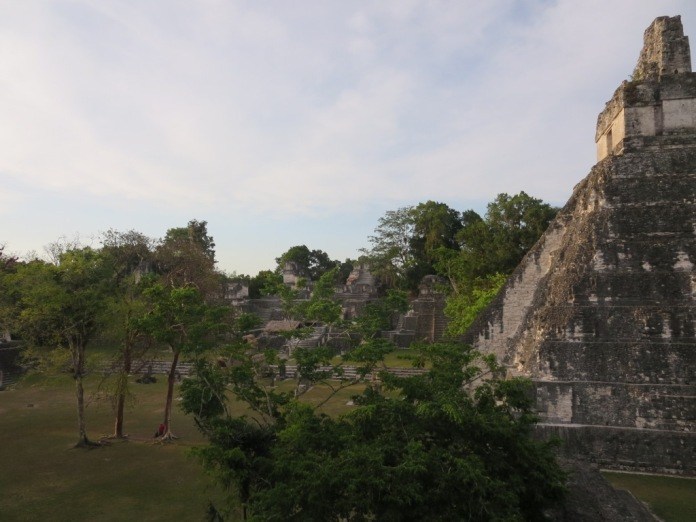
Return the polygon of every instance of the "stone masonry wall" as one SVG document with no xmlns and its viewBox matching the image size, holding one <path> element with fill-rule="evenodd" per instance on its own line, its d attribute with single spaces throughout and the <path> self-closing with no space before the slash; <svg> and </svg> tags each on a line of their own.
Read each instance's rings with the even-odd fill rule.
<svg viewBox="0 0 696 522">
<path fill-rule="evenodd" d="M 633 73 L 634 80 L 666 74 L 691 72 L 691 61 L 688 37 L 684 36 L 683 29 L 680 16 L 671 17 L 663 16 L 654 20 L 644 33 L 644 45 Z"/>
<path fill-rule="evenodd" d="M 561 426 L 570 451 L 595 453 L 596 459 L 623 467 L 634 460 L 637 468 L 696 474 L 696 460 L 687 458 L 696 443 L 696 235 L 696 148 L 683 146 L 610 157 L 597 164 L 587 178 L 577 186 L 572 197 L 542 239 L 526 257 L 495 300 L 469 331 L 466 339 L 483 352 L 496 354 L 512 375 L 526 375 L 534 380 L 539 412 L 546 426 Z M 674 453 L 660 465 L 658 456 L 641 454 L 651 445 Z M 604 436 L 612 449 L 596 449 Z"/>
</svg>

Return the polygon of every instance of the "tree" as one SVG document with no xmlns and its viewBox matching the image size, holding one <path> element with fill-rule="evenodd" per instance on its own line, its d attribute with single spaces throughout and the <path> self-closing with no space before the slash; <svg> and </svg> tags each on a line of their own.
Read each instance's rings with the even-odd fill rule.
<svg viewBox="0 0 696 522">
<path fill-rule="evenodd" d="M 253 299 L 257 299 L 263 296 L 274 295 L 278 294 L 283 283 L 282 276 L 276 272 L 268 270 L 262 270 L 257 275 L 250 279 L 249 286 L 249 297 Z"/>
<path fill-rule="evenodd" d="M 384 216 L 379 219 L 378 224 L 374 231 L 375 235 L 369 236 L 369 241 L 372 245 L 370 249 L 362 249 L 363 253 L 368 257 L 372 272 L 379 278 L 381 283 L 390 288 L 405 288 L 406 273 L 413 265 L 414 261 L 411 248 L 411 241 L 414 226 L 412 216 L 412 207 L 408 206 L 391 211 L 387 211 Z"/>
<path fill-rule="evenodd" d="M 9 276 L 15 272 L 18 264 L 18 260 L 17 256 L 6 253 L 4 244 L 0 244 L 0 342 L 5 340 L 9 341 L 11 337 L 10 330 L 10 325 L 14 303 L 11 290 L 9 286 Z"/>
<path fill-rule="evenodd" d="M 461 214 L 444 203 L 429 201 L 413 206 L 403 207 L 395 211 L 388 211 L 380 220 L 374 236 L 369 237 L 372 247 L 367 253 L 373 270 L 388 287 L 406 289 L 415 291 L 422 278 L 426 275 L 435 273 L 434 264 L 439 257 L 441 249 L 458 250 L 458 244 L 456 238 L 458 232 L 462 227 Z"/>
<path fill-rule="evenodd" d="M 199 374 L 185 384 L 183 408 L 193 416 L 210 443 L 197 453 L 208 470 L 231 492 L 231 499 L 242 502 L 245 519 L 260 520 L 542 520 L 544 509 L 562 497 L 564 475 L 554 460 L 550 444 L 533 439 L 532 430 L 535 420 L 528 382 L 520 379 L 502 380 L 497 377 L 500 369 L 492 357 L 482 357 L 470 348 L 451 344 L 421 346 L 418 362 L 431 368 L 421 376 L 402 378 L 382 372 L 383 390 L 371 386 L 354 398 L 356 408 L 335 419 L 316 412 L 314 408 L 285 394 L 262 390 L 248 362 L 226 370 L 205 364 Z M 262 417 L 255 419 L 231 415 L 225 407 L 227 387 Z"/>
<path fill-rule="evenodd" d="M 359 315 L 355 319 L 353 328 L 364 339 L 371 339 L 379 336 L 382 331 L 392 329 L 392 323 L 396 315 L 404 313 L 408 310 L 409 304 L 406 292 L 398 290 L 388 290 L 385 296 L 372 302 L 368 302 Z"/>
<path fill-rule="evenodd" d="M 17 305 L 15 324 L 22 337 L 35 346 L 53 348 L 67 348 L 70 359 L 70 371 L 75 381 L 78 425 L 78 441 L 76 446 L 89 446 L 93 444 L 88 438 L 85 424 L 83 379 L 85 375 L 86 349 L 99 330 L 101 314 L 104 310 L 111 283 L 110 268 L 100 253 L 86 246 L 85 248 L 63 251 L 59 258 L 59 266 L 36 260 L 19 267 L 11 280 L 17 294 Z"/>
<path fill-rule="evenodd" d="M 215 255 L 213 238 L 207 234 L 207 221 L 190 220 L 187 227 L 172 228 L 168 230 L 164 238 L 156 249 L 157 270 L 166 280 L 168 285 L 175 287 L 182 287 L 188 285 L 193 285 L 200 290 L 207 300 L 224 295 L 221 286 L 222 280 L 215 271 Z"/>
<path fill-rule="evenodd" d="M 194 219 L 189 221 L 186 227 L 181 227 L 168 229 L 163 240 L 163 244 L 181 244 L 187 242 L 194 244 L 210 261 L 215 262 L 215 244 L 212 236 L 208 235 L 207 226 L 207 221 L 199 221 Z"/>
<path fill-rule="evenodd" d="M 335 282 L 339 268 L 336 267 L 324 273 L 313 287 L 312 294 L 308 302 L 303 307 L 302 314 L 306 320 L 331 325 L 335 323 L 340 319 L 342 311 L 341 305 L 334 299 L 335 293 Z"/>
<path fill-rule="evenodd" d="M 16 265 L 18 261 L 18 256 L 5 252 L 6 246 L 5 244 L 0 243 L 0 271 L 4 272 L 9 270 Z"/>
<path fill-rule="evenodd" d="M 459 245 L 457 241 L 457 234 L 462 228 L 462 217 L 460 213 L 444 203 L 440 203 L 433 201 L 426 201 L 415 206 L 411 211 L 413 222 L 413 235 L 411 239 L 411 246 L 418 270 L 414 278 L 417 284 L 426 275 L 435 273 L 433 265 L 442 249 L 459 250 Z"/>
<path fill-rule="evenodd" d="M 504 193 L 499 194 L 488 206 L 485 221 L 474 220 L 462 229 L 458 237 L 464 252 L 471 257 L 478 257 L 485 261 L 479 263 L 477 276 L 486 276 L 496 272 L 509 273 L 518 265 L 522 258 L 541 236 L 559 209 L 553 207 L 539 199 L 532 197 L 523 192 L 512 196 Z"/>
<path fill-rule="evenodd" d="M 177 379 L 176 372 L 179 359 L 182 355 L 191 356 L 201 353 L 218 342 L 229 326 L 229 310 L 225 307 L 209 305 L 204 300 L 200 291 L 193 285 L 178 287 L 165 286 L 157 282 L 151 282 L 144 294 L 149 303 L 148 313 L 138 323 L 137 328 L 147 332 L 156 340 L 166 344 L 170 349 L 173 356 L 167 380 L 167 392 L 163 423 L 166 428 L 161 440 L 169 440 L 174 438 L 171 427 L 171 416 L 174 385 Z"/>
<path fill-rule="evenodd" d="M 128 378 L 136 361 L 142 358 L 151 345 L 151 339 L 141 327 L 141 320 L 146 310 L 142 292 L 144 287 L 140 283 L 141 279 L 146 276 L 153 262 L 155 241 L 136 231 L 119 232 L 114 230 L 109 230 L 102 236 L 102 255 L 108 258 L 113 270 L 113 292 L 108 304 L 111 319 L 110 329 L 120 346 L 116 363 L 115 380 L 112 391 L 113 404 L 115 415 L 114 438 L 124 438 L 124 409 L 129 395 Z"/>
<path fill-rule="evenodd" d="M 276 259 L 277 266 L 276 272 L 281 273 L 287 261 L 295 264 L 299 270 L 301 275 L 308 278 L 312 281 L 316 281 L 325 273 L 331 270 L 341 263 L 337 261 L 331 260 L 328 254 L 320 250 L 309 250 L 307 246 L 302 245 L 292 247 Z"/>
<path fill-rule="evenodd" d="M 357 263 L 357 261 L 346 258 L 344 262 L 340 264 L 338 272 L 336 278 L 336 284 L 345 284 L 347 280 L 354 268 Z"/>
<path fill-rule="evenodd" d="M 507 277 L 541 236 L 555 216 L 557 209 L 521 191 L 518 195 L 499 194 L 489 205 L 484 219 L 472 210 L 462 214 L 462 227 L 456 235 L 461 247 L 458 252 L 442 248 L 437 251 L 436 270 L 450 281 L 452 291 L 448 297 L 445 312 L 450 319 L 449 334 L 463 334 L 475 318 L 497 294 Z"/>
<path fill-rule="evenodd" d="M 463 292 L 453 292 L 447 299 L 444 312 L 450 319 L 447 326 L 447 333 L 453 336 L 464 335 L 476 318 L 497 295 L 507 279 L 507 275 L 496 273 L 489 276 L 475 279 L 471 282 L 469 291 Z"/>
</svg>

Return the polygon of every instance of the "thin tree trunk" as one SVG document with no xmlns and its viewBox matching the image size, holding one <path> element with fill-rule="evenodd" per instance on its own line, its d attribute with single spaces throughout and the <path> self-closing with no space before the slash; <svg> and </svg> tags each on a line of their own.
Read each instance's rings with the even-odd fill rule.
<svg viewBox="0 0 696 522">
<path fill-rule="evenodd" d="M 123 382 L 119 382 L 117 385 L 117 393 L 116 416 L 114 430 L 114 437 L 119 439 L 124 437 L 123 432 L 123 424 L 125 400 L 125 391 Z M 125 375 L 121 375 L 118 377 L 119 381 L 127 378 L 127 372 Z"/>
<path fill-rule="evenodd" d="M 167 396 L 164 417 L 165 432 L 161 439 L 170 439 L 174 437 L 171 431 L 171 414 L 173 398 L 173 391 L 176 378 L 176 372 L 180 351 L 181 350 L 174 350 L 174 355 L 168 376 Z"/>
<path fill-rule="evenodd" d="M 76 447 L 81 447 L 88 446 L 91 444 L 87 436 L 86 429 L 84 411 L 84 392 L 81 372 L 75 372 L 77 406 L 78 426 L 79 438 Z"/>
<path fill-rule="evenodd" d="M 84 395 L 83 380 L 85 364 L 85 346 L 81 344 L 80 340 L 76 340 L 70 343 L 70 347 L 72 355 L 73 365 L 73 374 L 76 384 L 76 389 L 78 428 L 79 437 L 75 447 L 87 447 L 98 446 L 98 444 L 91 442 L 87 436 L 85 420 L 85 412 Z"/>
<path fill-rule="evenodd" d="M 114 437 L 119 438 L 124 438 L 123 430 L 124 420 L 124 411 L 128 382 L 128 376 L 131 371 L 132 362 L 131 360 L 132 356 L 130 343 L 127 342 L 124 348 L 124 361 L 122 370 L 122 374 L 118 377 L 119 381 L 117 384 L 116 395 L 117 393 L 116 415 L 114 433 Z"/>
<path fill-rule="evenodd" d="M 73 358 L 73 373 L 76 384 L 76 389 L 78 428 L 79 437 L 75 447 L 84 447 L 92 445 L 86 434 L 85 415 L 83 379 L 84 371 L 84 356 L 85 348 L 78 340 L 70 345 Z"/>
</svg>

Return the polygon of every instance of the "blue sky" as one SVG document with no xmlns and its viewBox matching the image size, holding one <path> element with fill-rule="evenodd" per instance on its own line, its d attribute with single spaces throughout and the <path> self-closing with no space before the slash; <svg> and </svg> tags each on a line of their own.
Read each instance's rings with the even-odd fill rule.
<svg viewBox="0 0 696 522">
<path fill-rule="evenodd" d="M 643 31 L 656 16 L 681 14 L 686 33 L 696 38 L 696 2 L 623 0 L 349 1 L 4 0 L 0 6 L 0 241 L 13 253 L 43 252 L 43 246 L 63 235 L 97 245 L 101 231 L 135 229 L 155 238 L 191 219 L 206 220 L 216 243 L 220 269 L 250 274 L 274 266 L 274 258 L 296 243 L 323 250 L 338 259 L 356 256 L 385 211 L 432 199 L 462 210 L 485 211 L 485 204 L 501 192 L 524 192 L 561 206 L 595 161 L 594 134 L 596 117 L 621 81 L 629 77 L 641 48 Z"/>
</svg>

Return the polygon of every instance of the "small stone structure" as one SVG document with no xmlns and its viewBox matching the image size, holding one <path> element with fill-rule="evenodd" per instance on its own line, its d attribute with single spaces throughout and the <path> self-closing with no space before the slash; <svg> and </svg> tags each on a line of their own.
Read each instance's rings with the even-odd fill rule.
<svg viewBox="0 0 696 522">
<path fill-rule="evenodd" d="M 522 261 L 492 304 L 477 320 L 464 338 L 484 353 L 494 353 L 510 374 L 528 376 L 534 381 L 537 406 L 542 419 L 540 431 L 560 436 L 569 455 L 589 457 L 604 467 L 696 475 L 696 202 L 696 74 L 691 73 L 688 39 L 683 36 L 680 17 L 656 19 L 645 33 L 645 44 L 631 82 L 623 82 L 598 118 L 596 139 L 599 160 L 542 237 Z"/>
<path fill-rule="evenodd" d="M 343 318 L 348 320 L 353 319 L 359 315 L 366 304 L 378 297 L 378 290 L 376 282 L 367 264 L 360 263 L 352 270 L 347 279 L 345 284 L 335 288 L 335 299 L 340 302 L 343 310 Z"/>
<path fill-rule="evenodd" d="M 249 285 L 244 281 L 238 280 L 229 282 L 225 287 L 225 291 L 224 300 L 235 306 L 237 306 L 245 303 L 249 297 Z"/>
<path fill-rule="evenodd" d="M 400 329 L 414 332 L 414 341 L 437 342 L 443 338 L 447 323 L 444 311 L 446 297 L 442 290 L 447 285 L 446 281 L 434 275 L 426 275 L 419 285 L 419 296 L 411 304 L 411 309 L 400 321 Z"/>
<path fill-rule="evenodd" d="M 292 261 L 287 261 L 284 265 L 282 272 L 283 283 L 293 288 L 297 288 L 299 282 L 303 280 L 308 283 L 310 279 L 298 265 L 298 264 Z"/>
<path fill-rule="evenodd" d="M 696 125 L 696 77 L 691 72 L 691 62 L 688 37 L 684 36 L 680 17 L 658 17 L 645 32 L 643 48 L 631 82 L 625 81 L 616 91 L 599 117 L 596 131 L 597 157 L 598 162 L 610 155 L 642 149 L 651 142 L 649 137 L 672 135 L 676 136 L 692 133 Z M 655 145 L 669 145 L 663 140 Z"/>
</svg>

